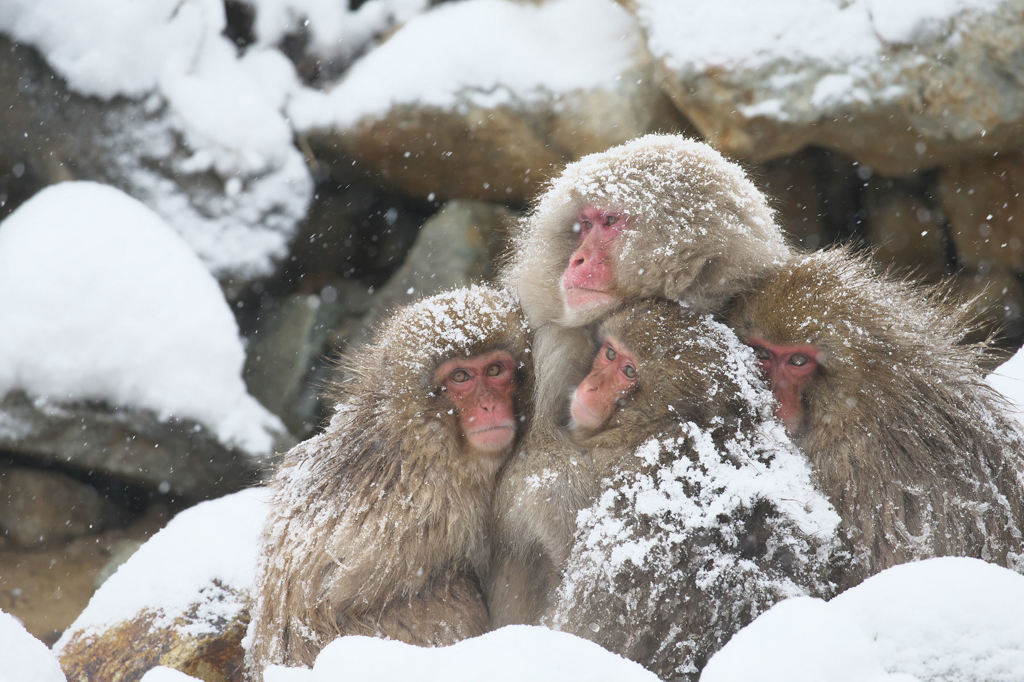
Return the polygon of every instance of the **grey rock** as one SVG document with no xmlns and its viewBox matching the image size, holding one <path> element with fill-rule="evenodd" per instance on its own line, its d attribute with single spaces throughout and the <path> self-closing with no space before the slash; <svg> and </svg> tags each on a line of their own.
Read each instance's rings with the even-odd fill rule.
<svg viewBox="0 0 1024 682">
<path fill-rule="evenodd" d="M 31 400 L 18 390 L 0 399 L 0 448 L 48 465 L 52 464 L 81 471 L 97 472 L 131 485 L 165 494 L 179 495 L 189 498 L 206 498 L 240 489 L 256 482 L 269 463 L 269 457 L 257 457 L 238 450 L 225 448 L 212 433 L 199 424 L 191 421 L 160 421 L 153 413 L 138 410 L 116 409 L 91 404 L 61 405 Z M 275 449 L 283 451 L 294 441 L 286 434 L 279 434 Z"/>
<path fill-rule="evenodd" d="M 885 4 L 839 2 L 806 8 L 791 5 L 792 21 L 771 21 L 739 27 L 754 32 L 745 37 L 742 54 L 730 49 L 737 41 L 728 42 L 721 54 L 690 51 L 693 35 L 727 35 L 740 29 L 735 25 L 696 25 L 694 16 L 657 0 L 628 0 L 647 35 L 652 55 L 660 62 L 660 76 L 673 101 L 711 143 L 725 153 L 754 160 L 771 159 L 813 144 L 838 150 L 886 175 L 901 175 L 966 158 L 1019 147 L 1024 141 L 1024 10 L 1021 0 L 1003 0 L 984 10 L 969 7 L 950 18 L 930 17 L 911 27 L 901 23 L 905 15 L 885 14 Z M 835 25 L 835 43 L 808 38 L 810 22 L 820 34 L 826 22 Z"/>
<path fill-rule="evenodd" d="M 93 487 L 58 471 L 16 466 L 0 467 L 0 534 L 14 545 L 21 547 L 33 547 L 98 533 L 107 528 L 125 521 L 128 516 L 127 510 L 106 499 Z"/>
</svg>

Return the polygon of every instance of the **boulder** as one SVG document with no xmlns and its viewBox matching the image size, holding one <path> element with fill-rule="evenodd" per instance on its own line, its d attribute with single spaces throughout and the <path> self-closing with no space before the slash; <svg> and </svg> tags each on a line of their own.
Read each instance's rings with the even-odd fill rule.
<svg viewBox="0 0 1024 682">
<path fill-rule="evenodd" d="M 1016 0 L 987 3 L 885 3 L 866 0 L 794 4 L 757 3 L 740 12 L 730 3 L 677 3 L 670 0 L 626 0 L 646 34 L 650 52 L 658 62 L 661 82 L 679 108 L 716 149 L 742 158 L 765 160 L 794 152 L 807 144 L 836 149 L 886 175 L 900 175 L 1024 145 L 1024 90 L 1021 86 L 1020 65 L 1024 49 L 1024 14 Z"/>
<path fill-rule="evenodd" d="M 676 130 L 683 124 L 658 88 L 639 31 L 629 14 L 608 0 L 556 0 L 543 4 L 485 0 L 479 2 L 446 4 L 414 18 L 357 63 L 326 93 L 305 93 L 294 100 L 289 110 L 297 129 L 305 135 L 315 155 L 331 157 L 341 151 L 379 173 L 382 180 L 412 195 L 439 199 L 462 198 L 521 204 L 568 161 L 622 142 L 652 130 Z M 503 27 L 500 40 L 479 28 L 486 25 Z M 566 31 L 556 27 L 585 24 L 585 31 Z"/>
<path fill-rule="evenodd" d="M 918 279 L 936 281 L 948 274 L 949 247 L 943 222 L 943 214 L 924 194 L 921 187 L 906 182 L 878 179 L 865 187 L 863 197 L 865 209 L 866 235 L 878 262 L 886 267 L 890 266 Z"/>
<path fill-rule="evenodd" d="M 0 467 L 0 535 L 16 546 L 27 547 L 51 543 L 97 533 L 111 526 L 127 521 L 127 511 L 102 496 L 96 488 L 57 471 L 16 466 Z"/>
</svg>

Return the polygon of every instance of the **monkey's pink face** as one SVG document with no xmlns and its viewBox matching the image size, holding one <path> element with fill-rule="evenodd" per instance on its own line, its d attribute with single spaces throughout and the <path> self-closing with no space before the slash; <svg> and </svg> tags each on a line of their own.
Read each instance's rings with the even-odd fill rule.
<svg viewBox="0 0 1024 682">
<path fill-rule="evenodd" d="M 440 385 L 456 410 L 461 431 L 470 447 L 478 452 L 493 453 L 503 450 L 511 445 L 515 437 L 516 425 L 514 405 L 514 396 L 516 388 L 515 371 L 516 364 L 509 352 L 497 350 L 485 354 L 463 358 L 453 358 L 443 363 L 435 374 L 435 382 Z"/>
<path fill-rule="evenodd" d="M 629 217 L 620 212 L 608 211 L 589 205 L 581 210 L 574 225 L 574 229 L 578 226 L 578 242 L 566 266 L 561 279 L 561 288 L 567 319 L 571 321 L 581 316 L 584 323 L 593 319 L 615 304 L 618 298 L 615 289 L 615 263 L 623 232 L 631 228 Z"/>
<path fill-rule="evenodd" d="M 573 428 L 580 427 L 590 430 L 595 430 L 604 426 L 622 400 L 635 390 L 639 377 L 635 358 L 628 348 L 614 337 L 609 336 L 605 339 L 594 360 L 590 371 L 573 393 L 570 409 Z"/>
<path fill-rule="evenodd" d="M 819 365 L 819 351 L 814 345 L 777 345 L 757 337 L 751 337 L 745 341 L 754 351 L 760 366 L 771 387 L 778 404 L 776 415 L 783 423 L 790 434 L 796 434 L 800 432 L 803 422 L 803 409 L 802 396 L 804 391 L 816 372 Z"/>
</svg>

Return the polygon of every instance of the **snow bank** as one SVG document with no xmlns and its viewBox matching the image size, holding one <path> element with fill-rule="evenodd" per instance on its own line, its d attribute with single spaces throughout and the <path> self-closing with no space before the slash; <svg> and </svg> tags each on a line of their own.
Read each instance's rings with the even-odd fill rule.
<svg viewBox="0 0 1024 682">
<path fill-rule="evenodd" d="M 611 89 L 643 51 L 642 37 L 630 14 L 610 0 L 557 0 L 539 5 L 498 0 L 479 0 L 447 4 L 415 17 L 379 47 L 355 64 L 341 83 L 326 95 L 308 92 L 295 99 L 290 111 L 298 129 L 351 126 L 363 117 L 384 114 L 393 106 L 405 104 L 451 108 L 464 97 L 484 108 L 511 102 L 550 98 L 553 94 L 602 87 Z"/>
<path fill-rule="evenodd" d="M 273 666 L 265 672 L 265 682 L 325 682 L 343 679 L 354 679 L 363 682 L 389 682 L 415 679 L 424 682 L 525 682 L 657 682 L 657 677 L 637 664 L 620 657 L 587 640 L 544 628 L 520 625 L 507 627 L 445 647 L 431 648 L 418 647 L 396 641 L 356 636 L 343 637 L 328 645 L 319 655 L 311 671 Z"/>
<path fill-rule="evenodd" d="M 266 489 L 253 488 L 194 506 L 179 514 L 148 541 L 103 584 L 80 615 L 53 647 L 58 656 L 63 646 L 80 633 L 98 633 L 111 626 L 131 619 L 145 609 L 158 612 L 153 628 L 170 627 L 193 606 L 201 604 L 188 626 L 190 634 L 197 635 L 212 631 L 204 627 L 221 619 L 229 621 L 238 615 L 243 606 L 240 600 L 214 598 L 204 602 L 203 598 L 209 591 L 212 597 L 221 597 L 228 589 L 247 596 L 254 581 L 258 541 L 267 512 Z M 216 594 L 212 594 L 211 587 L 217 583 Z"/>
<path fill-rule="evenodd" d="M 38 193 L 0 224 L 0 342 L 0 396 L 16 388 L 53 402 L 94 400 L 155 411 L 162 418 L 191 418 L 209 427 L 221 441 L 257 454 L 272 450 L 272 431 L 285 428 L 249 395 L 241 377 L 245 356 L 235 320 L 216 282 L 188 246 L 152 211 L 118 190 L 91 182 L 71 182 L 55 185 Z"/>
<path fill-rule="evenodd" d="M 946 25 L 957 15 L 972 10 L 982 11 L 999 5 L 1002 0 L 853 0 L 838 2 L 834 0 L 781 0 L 769 3 L 751 3 L 739 12 L 735 4 L 713 0 L 638 0 L 638 15 L 648 30 L 649 45 L 653 54 L 666 59 L 673 68 L 707 69 L 718 66 L 755 68 L 780 60 L 796 63 L 817 62 L 838 66 L 874 59 L 886 44 L 910 44 Z"/>
<path fill-rule="evenodd" d="M 66 678 L 61 670 L 56 658 L 44 644 L 31 635 L 15 617 L 0 610 L 0 682 L 65 682 Z"/>
<path fill-rule="evenodd" d="M 745 682 L 749 680 L 799 682 L 905 682 L 926 680 L 1008 682 L 1024 679 L 1024 623 L 1019 614 L 1024 600 L 1024 576 L 975 558 L 938 558 L 890 568 L 828 602 L 804 597 L 779 603 L 739 633 L 707 663 L 701 682 Z"/>
</svg>

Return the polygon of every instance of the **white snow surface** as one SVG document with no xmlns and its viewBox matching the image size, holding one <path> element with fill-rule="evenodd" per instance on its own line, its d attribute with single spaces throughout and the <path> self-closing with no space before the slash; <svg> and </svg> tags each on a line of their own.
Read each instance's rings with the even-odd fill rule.
<svg viewBox="0 0 1024 682">
<path fill-rule="evenodd" d="M 221 619 L 233 619 L 241 610 L 254 582 L 258 540 L 266 517 L 268 493 L 265 488 L 253 488 L 196 505 L 180 513 L 133 554 L 95 593 L 87 606 L 53 647 L 58 656 L 63 647 L 76 635 L 98 634 L 109 627 L 132 619 L 145 609 L 158 614 L 152 627 L 169 627 L 195 605 L 200 606 L 185 628 L 189 634 L 198 635 L 214 631 L 211 625 Z"/>
<path fill-rule="evenodd" d="M 188 245 L 151 210 L 117 189 L 91 182 L 69 182 L 48 187 L 23 204 L 0 225 L 0 345 L 0 396 L 16 388 L 50 402 L 93 400 L 154 411 L 161 418 L 189 418 L 209 427 L 223 443 L 262 455 L 273 448 L 273 430 L 284 431 L 282 423 L 249 395 L 241 376 L 245 356 L 236 323 L 218 285 Z"/>
<path fill-rule="evenodd" d="M 168 667 L 162 666 L 158 666 L 146 672 L 142 677 L 140 682 L 190 682 L 197 681 L 200 679 Z"/>
<path fill-rule="evenodd" d="M 518 625 L 507 627 L 445 647 L 429 648 L 415 646 L 396 641 L 357 636 L 339 638 L 323 649 L 311 670 L 270 666 L 265 673 L 265 682 L 326 682 L 350 678 L 362 682 L 393 682 L 416 679 L 422 682 L 525 682 L 657 682 L 657 677 L 637 664 L 614 654 L 587 640 L 541 627 Z"/>
<path fill-rule="evenodd" d="M 1024 426 L 1024 348 L 1018 350 L 1013 356 L 994 370 L 986 379 L 987 384 L 1006 397 L 1009 404 L 1008 411 Z"/>
<path fill-rule="evenodd" d="M 813 62 L 837 66 L 873 59 L 887 44 L 901 45 L 925 38 L 944 27 L 955 17 L 966 12 L 987 10 L 999 5 L 1003 0 L 800 0 L 779 0 L 767 3 L 746 3 L 740 8 L 737 4 L 712 0 L 638 0 L 638 14 L 648 31 L 649 45 L 653 54 L 665 59 L 672 67 L 700 70 L 716 66 L 754 68 L 780 60 L 796 63 Z"/>
<path fill-rule="evenodd" d="M 827 602 L 805 597 L 780 602 L 744 629 L 710 660 L 702 675 L 701 682 L 821 682 L 925 682 L 931 680 L 1005 682 L 1024 680 L 1024 621 L 1019 617 L 1024 598 L 1024 576 L 981 560 L 966 558 L 939 558 L 892 567 Z"/>
<path fill-rule="evenodd" d="M 521 3 L 504 0 L 475 0 L 441 5 L 410 20 L 389 39 L 355 64 L 339 85 L 325 95 L 307 91 L 293 101 L 290 112 L 298 130 L 329 127 L 350 127 L 365 117 L 385 114 L 393 105 L 412 104 L 448 109 L 459 104 L 461 97 L 482 107 L 549 99 L 560 93 L 598 88 L 615 89 L 624 72 L 639 63 L 643 52 L 641 35 L 631 15 L 611 0 L 553 0 L 544 4 Z"/>
<path fill-rule="evenodd" d="M 0 682 L 66 682 L 66 678 L 61 670 L 56 658 L 44 644 L 29 633 L 18 619 L 6 612 L 0 611 Z"/>
</svg>

